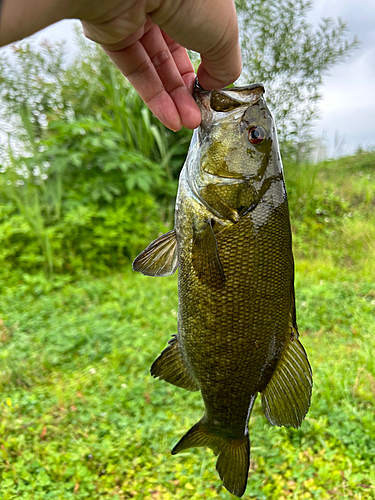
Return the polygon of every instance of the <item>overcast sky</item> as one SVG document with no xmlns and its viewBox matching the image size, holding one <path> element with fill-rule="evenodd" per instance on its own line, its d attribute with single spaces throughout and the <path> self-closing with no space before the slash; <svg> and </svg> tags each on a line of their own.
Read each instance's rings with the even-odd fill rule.
<svg viewBox="0 0 375 500">
<path fill-rule="evenodd" d="M 315 24 L 323 17 L 341 18 L 346 21 L 351 34 L 356 35 L 362 44 L 346 61 L 335 66 L 331 71 L 331 75 L 325 78 L 325 84 L 322 90 L 323 98 L 320 106 L 322 119 L 318 121 L 315 130 L 316 135 L 324 134 L 328 140 L 328 148 L 329 154 L 334 154 L 334 139 L 336 133 L 343 141 L 342 154 L 354 152 L 358 146 L 375 146 L 375 0 L 369 0 L 313 0 L 314 9 L 311 13 L 311 18 Z"/>
<path fill-rule="evenodd" d="M 317 122 L 314 130 L 317 137 L 322 137 L 326 143 L 329 156 L 333 156 L 352 153 L 360 146 L 364 147 L 375 146 L 375 0 L 313 0 L 313 9 L 309 16 L 312 23 L 317 25 L 322 17 L 340 18 L 347 22 L 351 35 L 357 35 L 362 45 L 343 63 L 338 64 L 331 70 L 331 74 L 325 78 L 325 84 L 322 89 L 323 99 L 320 105 L 321 117 Z M 46 29 L 35 36 L 39 39 L 47 38 L 51 40 L 67 40 L 69 54 L 74 55 L 74 47 L 72 27 L 73 21 L 64 21 Z M 335 136 L 340 144 L 335 146 Z"/>
</svg>

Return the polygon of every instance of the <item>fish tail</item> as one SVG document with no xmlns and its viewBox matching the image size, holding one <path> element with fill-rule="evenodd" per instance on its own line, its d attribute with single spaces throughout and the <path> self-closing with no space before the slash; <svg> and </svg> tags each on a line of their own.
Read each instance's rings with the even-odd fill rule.
<svg viewBox="0 0 375 500">
<path fill-rule="evenodd" d="M 225 488 L 231 493 L 239 497 L 243 495 L 246 489 L 250 460 L 250 442 L 248 432 L 243 438 L 237 439 L 233 439 L 217 437 L 206 428 L 202 419 L 191 428 L 180 440 L 172 450 L 172 454 L 176 454 L 192 447 L 210 447 L 218 457 L 216 467 Z"/>
<path fill-rule="evenodd" d="M 250 463 L 250 441 L 247 433 L 242 439 L 227 439 L 222 441 L 224 441 L 216 463 L 216 468 L 225 487 L 229 492 L 239 497 L 243 495 L 246 489 L 248 474 Z"/>
</svg>

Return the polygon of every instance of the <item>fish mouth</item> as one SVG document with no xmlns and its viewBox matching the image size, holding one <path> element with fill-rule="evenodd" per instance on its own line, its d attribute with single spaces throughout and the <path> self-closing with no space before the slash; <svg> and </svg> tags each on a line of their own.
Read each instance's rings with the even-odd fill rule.
<svg viewBox="0 0 375 500">
<path fill-rule="evenodd" d="M 204 126 L 209 124 L 213 117 L 213 113 L 218 112 L 226 113 L 240 107 L 253 105 L 258 102 L 265 92 L 264 85 L 260 83 L 251 84 L 246 86 L 236 87 L 227 87 L 221 90 L 205 90 L 200 84 L 196 76 L 193 89 L 193 96 L 201 112 L 202 118 L 201 126 Z"/>
<path fill-rule="evenodd" d="M 197 92 L 211 92 L 206 90 L 199 84 L 198 77 L 196 76 L 193 89 L 194 93 Z"/>
</svg>

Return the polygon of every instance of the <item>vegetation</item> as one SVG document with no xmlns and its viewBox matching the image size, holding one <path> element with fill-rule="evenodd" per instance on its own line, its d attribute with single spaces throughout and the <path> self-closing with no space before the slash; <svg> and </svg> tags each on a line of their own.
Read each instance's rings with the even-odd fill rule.
<svg viewBox="0 0 375 500">
<path fill-rule="evenodd" d="M 185 156 L 191 132 L 183 131 L 173 136 L 151 114 L 136 93 L 98 48 L 79 38 L 80 56 L 68 70 L 63 65 L 62 48 L 45 44 L 40 51 L 30 43 L 24 42 L 14 48 L 14 58 L 12 64 L 4 55 L 0 62 L 1 101 L 7 121 L 8 141 L 0 150 L 0 269 L 9 271 L 8 279 L 18 280 L 21 275 L 43 271 L 46 276 L 66 274 L 75 275 L 83 271 L 102 273 L 123 265 L 138 254 L 146 240 L 159 231 L 163 231 L 172 223 L 177 174 Z"/>
<path fill-rule="evenodd" d="M 171 134 L 154 119 L 130 87 L 96 47 L 78 37 L 79 56 L 70 68 L 64 65 L 64 47 L 45 45 L 39 50 L 26 41 L 14 47 L 12 62 L 0 54 L 0 105 L 8 140 L 0 145 L 0 500 L 54 500 L 114 498 L 147 500 L 231 498 L 219 483 L 211 450 L 196 449 L 171 458 L 168 451 L 202 414 L 201 396 L 150 378 L 149 367 L 176 329 L 177 291 L 176 278 L 149 279 L 130 272 L 130 261 L 160 232 L 166 232 L 171 225 L 178 173 L 186 153 L 191 133 L 187 131 Z M 297 304 L 300 332 L 313 367 L 315 384 L 311 409 L 300 430 L 273 427 L 265 420 L 258 401 L 251 420 L 252 460 L 247 500 L 340 499 L 362 500 L 375 498 L 374 434 L 375 381 L 374 342 L 374 246 L 375 152 L 361 152 L 356 156 L 313 166 L 287 162 L 286 168 L 296 259 Z M 343 25 L 326 22 L 314 34 L 306 22 L 307 2 L 267 1 L 251 5 L 254 39 L 248 45 L 247 71 L 276 88 L 281 80 L 290 84 L 274 104 L 281 128 L 284 157 L 294 158 L 314 111 L 323 72 L 356 45 L 347 38 Z M 271 43 L 267 31 L 255 31 L 261 25 L 273 30 L 279 49 Z M 238 2 L 243 24 L 250 22 L 243 2 Z M 291 96 L 298 102 L 296 117 L 289 105 Z"/>
<path fill-rule="evenodd" d="M 141 250 L 144 241 L 171 225 L 178 173 L 186 154 L 191 132 L 185 130 L 173 135 L 154 118 L 121 74 L 115 69 L 103 52 L 77 33 L 78 57 L 69 68 L 64 63 L 65 51 L 63 46 L 45 43 L 37 49 L 30 41 L 13 46 L 13 59 L 0 54 L 0 108 L 8 141 L 0 146 L 0 267 L 13 283 L 26 275 L 43 271 L 45 276 L 78 275 L 83 272 L 102 274 L 122 267 Z M 325 20 L 315 32 L 306 20 L 310 1 L 269 0 L 249 5 L 248 0 L 237 0 L 244 55 L 244 77 L 263 81 L 267 88 L 267 98 L 275 113 L 284 158 L 300 159 L 301 141 L 305 151 L 310 123 L 315 114 L 322 77 L 337 61 L 342 60 L 358 43 L 348 38 L 344 24 Z"/>
<path fill-rule="evenodd" d="M 211 450 L 197 449 L 172 457 L 168 452 L 185 431 L 200 418 L 203 410 L 200 394 L 187 392 L 150 377 L 149 367 L 176 329 L 177 290 L 175 277 L 153 279 L 131 273 L 129 263 L 122 272 L 102 278 L 83 277 L 74 282 L 32 280 L 4 289 L 1 296 L 0 319 L 1 344 L 0 367 L 2 389 L 0 435 L 1 462 L 0 467 L 1 499 L 52 500 L 115 498 L 120 499 L 185 499 L 232 498 L 221 486 L 215 470 L 215 458 Z M 374 244 L 375 154 L 368 152 L 353 157 L 302 167 L 286 166 L 294 239 L 297 273 L 297 309 L 300 332 L 314 371 L 314 384 L 312 406 L 300 430 L 272 427 L 264 417 L 258 401 L 251 420 L 252 462 L 246 500 L 339 499 L 362 500 L 375 498 L 374 434 L 375 385 L 374 334 L 375 291 L 374 275 L 375 249 Z"/>
</svg>

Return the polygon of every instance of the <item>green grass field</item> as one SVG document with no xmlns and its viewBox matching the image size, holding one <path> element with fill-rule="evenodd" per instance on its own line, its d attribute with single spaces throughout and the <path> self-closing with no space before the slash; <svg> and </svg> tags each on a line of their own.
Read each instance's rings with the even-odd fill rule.
<svg viewBox="0 0 375 500">
<path fill-rule="evenodd" d="M 131 272 L 130 266 L 124 273 L 100 279 L 85 277 L 73 283 L 41 284 L 31 279 L 8 290 L 2 287 L 0 310 L 0 409 L 0 500 L 20 499 L 28 500 L 109 499 L 193 500 L 213 498 L 227 500 L 234 498 L 222 487 L 215 469 L 215 458 L 210 449 L 196 449 L 171 457 L 170 450 L 182 435 L 203 415 L 203 405 L 199 393 L 191 393 L 154 379 L 149 374 L 149 367 L 176 329 L 177 278 L 147 278 Z M 286 170 L 293 227 L 296 264 L 297 310 L 300 333 L 314 372 L 314 384 L 311 408 L 300 430 L 272 427 L 263 415 L 258 400 L 250 424 L 252 451 L 251 469 L 245 499 L 269 500 L 304 499 L 375 499 L 375 216 L 375 154 L 364 153 L 355 157 Z"/>
</svg>

